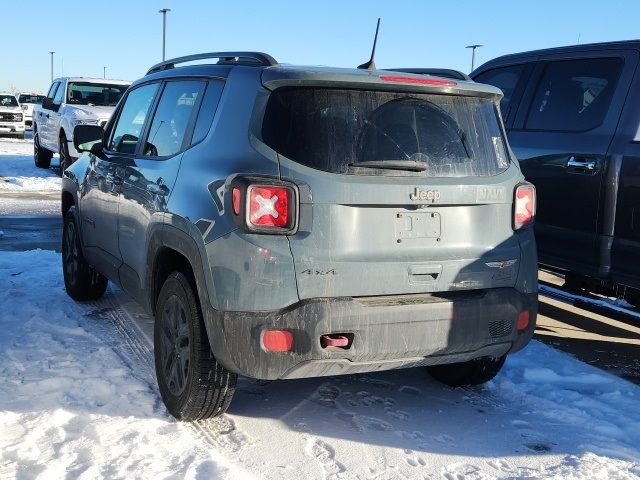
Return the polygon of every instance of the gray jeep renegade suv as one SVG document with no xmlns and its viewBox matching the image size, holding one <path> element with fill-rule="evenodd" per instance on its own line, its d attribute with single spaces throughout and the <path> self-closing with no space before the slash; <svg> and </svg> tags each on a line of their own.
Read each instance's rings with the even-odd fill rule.
<svg viewBox="0 0 640 480">
<path fill-rule="evenodd" d="M 450 385 L 479 384 L 496 376 L 507 355 L 524 347 L 532 336 L 537 310 L 537 257 L 531 225 L 535 214 L 535 190 L 524 178 L 507 144 L 498 109 L 499 89 L 473 82 L 387 71 L 283 66 L 264 53 L 226 52 L 183 57 L 158 64 L 128 89 L 107 126 L 76 126 L 74 140 L 82 156 L 64 172 L 62 197 L 64 278 L 68 294 L 78 301 L 100 298 L 111 279 L 155 316 L 155 361 L 160 392 L 169 411 L 182 421 L 218 416 L 229 406 L 238 374 L 260 379 L 286 379 L 424 366 L 438 379 Z"/>
</svg>

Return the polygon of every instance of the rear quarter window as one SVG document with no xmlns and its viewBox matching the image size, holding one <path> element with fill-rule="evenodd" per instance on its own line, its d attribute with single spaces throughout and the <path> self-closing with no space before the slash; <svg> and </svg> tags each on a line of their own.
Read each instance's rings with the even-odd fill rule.
<svg viewBox="0 0 640 480">
<path fill-rule="evenodd" d="M 264 142 L 281 155 L 309 167 L 333 173 L 373 175 L 403 175 L 440 177 L 485 176 L 498 174 L 508 167 L 508 156 L 494 103 L 489 99 L 446 95 L 318 88 L 283 88 L 273 92 L 268 102 L 263 123 L 262 134 Z M 423 170 L 403 169 L 402 163 L 424 165 Z M 380 168 L 369 168 L 373 163 Z"/>
<path fill-rule="evenodd" d="M 602 124 L 608 111 L 623 65 L 622 58 L 591 58 L 563 61 L 555 61 L 548 64 L 536 89 L 526 122 L 525 129 L 532 130 L 578 132 L 591 130 Z"/>
</svg>

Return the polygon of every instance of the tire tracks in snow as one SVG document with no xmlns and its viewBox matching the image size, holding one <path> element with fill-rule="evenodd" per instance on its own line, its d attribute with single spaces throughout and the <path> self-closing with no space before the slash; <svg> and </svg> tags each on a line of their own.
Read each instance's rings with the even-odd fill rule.
<svg viewBox="0 0 640 480">
<path fill-rule="evenodd" d="M 158 414 L 172 421 L 176 421 L 164 409 L 156 381 L 152 341 L 143 331 L 138 324 L 137 320 L 131 315 L 112 291 L 108 289 L 103 298 L 94 302 L 90 302 L 86 305 L 92 309 L 84 316 L 101 320 L 107 320 L 109 325 L 98 322 L 93 326 L 98 328 L 100 334 L 137 379 L 147 385 L 156 397 L 154 409 Z M 242 431 L 238 430 L 233 419 L 226 415 L 220 417 L 184 424 L 205 444 L 214 449 L 223 451 L 228 454 L 234 455 L 250 443 L 250 437 Z M 151 319 L 146 314 L 144 319 Z"/>
</svg>

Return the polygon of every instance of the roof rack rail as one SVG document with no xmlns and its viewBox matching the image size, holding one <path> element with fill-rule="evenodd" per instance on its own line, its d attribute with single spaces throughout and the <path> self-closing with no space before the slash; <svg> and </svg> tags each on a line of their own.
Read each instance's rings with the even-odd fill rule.
<svg viewBox="0 0 640 480">
<path fill-rule="evenodd" d="M 471 81 L 472 79 L 466 74 L 460 71 L 452 69 L 438 68 L 391 68 L 384 70 L 399 71 L 397 72 L 411 73 L 425 75 L 430 75 L 461 80 Z"/>
<path fill-rule="evenodd" d="M 278 65 L 278 62 L 268 54 L 260 52 L 249 52 L 245 51 L 237 52 L 231 51 L 229 52 L 214 52 L 197 54 L 180 57 L 161 62 L 153 66 L 147 71 L 147 75 L 152 73 L 174 68 L 176 64 L 205 59 L 217 58 L 220 60 L 216 63 L 223 64 L 239 64 L 241 63 L 259 66 L 271 66 Z"/>
</svg>

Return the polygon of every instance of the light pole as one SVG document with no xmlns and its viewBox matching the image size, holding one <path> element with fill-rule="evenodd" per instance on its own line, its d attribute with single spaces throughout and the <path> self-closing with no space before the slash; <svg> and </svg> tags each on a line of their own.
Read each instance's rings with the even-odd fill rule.
<svg viewBox="0 0 640 480">
<path fill-rule="evenodd" d="M 53 82 L 53 56 L 55 52 L 54 51 L 50 51 L 51 61 L 51 82 Z"/>
<path fill-rule="evenodd" d="M 103 78 L 107 79 L 106 78 L 106 68 L 108 67 L 104 66 L 103 67 Z"/>
<path fill-rule="evenodd" d="M 473 72 L 475 65 L 475 52 L 477 48 L 483 47 L 483 45 L 477 44 L 473 44 L 475 45 L 471 45 L 464 47 L 472 49 L 471 72 L 472 70 Z"/>
<path fill-rule="evenodd" d="M 170 11 L 171 11 L 171 9 L 165 8 L 158 11 L 158 13 L 163 13 L 163 32 L 162 53 L 162 61 L 166 60 L 165 59 L 165 55 L 166 35 L 166 13 Z"/>
</svg>

